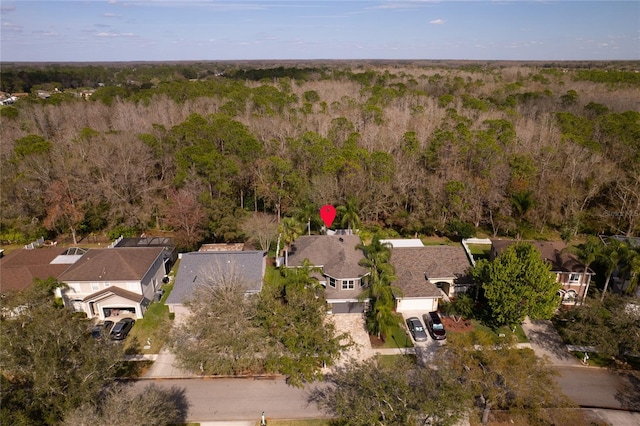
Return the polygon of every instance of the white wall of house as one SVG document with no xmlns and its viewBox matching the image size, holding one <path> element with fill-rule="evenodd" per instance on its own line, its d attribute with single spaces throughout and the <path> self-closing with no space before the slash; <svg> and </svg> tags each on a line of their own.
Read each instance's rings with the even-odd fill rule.
<svg viewBox="0 0 640 426">
<path fill-rule="evenodd" d="M 438 298 L 396 298 L 397 302 L 396 311 L 401 313 L 411 311 L 422 311 L 426 312 L 437 311 L 438 305 Z"/>
<path fill-rule="evenodd" d="M 119 281 L 117 282 L 67 282 L 68 288 L 62 290 L 62 294 L 69 300 L 79 299 L 83 299 L 88 296 L 101 290 L 110 288 L 111 287 L 117 287 L 138 294 L 143 294 L 140 282 L 134 281 Z"/>
</svg>

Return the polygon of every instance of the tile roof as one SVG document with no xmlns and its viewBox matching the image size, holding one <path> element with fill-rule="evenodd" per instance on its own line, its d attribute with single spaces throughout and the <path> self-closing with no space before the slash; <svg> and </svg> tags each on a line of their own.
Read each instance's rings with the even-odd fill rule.
<svg viewBox="0 0 640 426">
<path fill-rule="evenodd" d="M 102 249 L 90 249 L 74 264 L 60 276 L 60 280 L 65 282 L 80 281 L 126 281 L 133 280 L 138 281 L 142 279 L 156 260 L 165 250 L 161 247 L 117 247 Z"/>
<path fill-rule="evenodd" d="M 238 278 L 248 286 L 247 292 L 260 292 L 266 267 L 266 253 L 262 251 L 235 251 L 221 252 L 215 251 L 213 252 L 190 252 L 182 255 L 173 290 L 167 299 L 167 304 L 180 304 L 191 297 L 196 287 L 207 283 L 214 276 L 221 275 L 238 274 Z"/>
<path fill-rule="evenodd" d="M 5 256 L 0 259 L 0 293 L 8 291 L 17 291 L 27 289 L 33 282 L 34 278 L 45 279 L 51 276 L 58 278 L 69 266 L 69 264 L 50 264 L 54 259 L 66 250 L 61 247 L 42 247 L 29 250 L 23 249 L 14 251 Z"/>
<path fill-rule="evenodd" d="M 584 272 L 585 267 L 575 255 L 566 250 L 567 246 L 563 241 L 520 241 L 532 244 L 540 253 L 542 258 L 549 262 L 553 272 Z M 498 255 L 510 246 L 518 242 L 517 240 L 497 240 L 492 240 L 492 245 Z"/>
<path fill-rule="evenodd" d="M 322 267 L 324 274 L 328 275 L 335 278 L 358 278 L 368 273 L 367 269 L 359 265 L 358 262 L 365 257 L 362 250 L 356 248 L 361 242 L 360 238 L 355 235 L 313 235 L 311 236 L 301 236 L 292 244 L 288 253 L 287 266 L 292 267 L 301 266 L 306 258 L 315 266 Z"/>
<path fill-rule="evenodd" d="M 391 263 L 395 266 L 398 279 L 393 284 L 403 290 L 403 297 L 440 297 L 442 292 L 433 284 L 440 280 L 468 281 L 468 271 L 470 263 L 463 247 L 451 246 L 425 246 L 423 247 L 408 247 L 396 248 L 392 249 Z"/>
</svg>

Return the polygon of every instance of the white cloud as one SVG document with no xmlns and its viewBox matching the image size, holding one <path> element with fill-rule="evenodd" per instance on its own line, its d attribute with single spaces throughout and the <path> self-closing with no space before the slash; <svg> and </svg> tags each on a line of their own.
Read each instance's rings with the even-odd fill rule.
<svg viewBox="0 0 640 426">
<path fill-rule="evenodd" d="M 433 20 L 429 22 L 430 24 L 441 25 L 445 23 L 446 22 L 442 19 L 435 19 L 437 20 Z"/>
<path fill-rule="evenodd" d="M 124 33 L 106 32 L 100 32 L 102 33 L 97 33 L 96 36 L 101 37 L 128 37 L 135 37 L 136 35 L 132 33 Z"/>
</svg>

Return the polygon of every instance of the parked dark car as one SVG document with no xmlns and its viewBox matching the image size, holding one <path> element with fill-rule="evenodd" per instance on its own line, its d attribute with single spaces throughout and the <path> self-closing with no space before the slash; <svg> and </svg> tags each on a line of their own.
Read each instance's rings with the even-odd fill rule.
<svg viewBox="0 0 640 426">
<path fill-rule="evenodd" d="M 442 340 L 446 339 L 446 331 L 442 322 L 437 312 L 431 312 L 423 315 L 423 319 L 431 336 L 435 340 Z"/>
<path fill-rule="evenodd" d="M 416 342 L 422 341 L 426 341 L 428 338 L 424 328 L 419 318 L 415 317 L 411 317 L 406 320 L 407 326 L 413 337 Z"/>
<path fill-rule="evenodd" d="M 125 339 L 135 322 L 135 320 L 131 318 L 123 318 L 114 325 L 110 333 L 110 338 L 114 340 L 121 340 Z"/>
<path fill-rule="evenodd" d="M 107 321 L 99 323 L 93 327 L 91 331 L 91 335 L 94 339 L 98 340 L 102 340 L 103 337 L 108 336 L 113 326 L 113 322 L 108 320 Z"/>
</svg>

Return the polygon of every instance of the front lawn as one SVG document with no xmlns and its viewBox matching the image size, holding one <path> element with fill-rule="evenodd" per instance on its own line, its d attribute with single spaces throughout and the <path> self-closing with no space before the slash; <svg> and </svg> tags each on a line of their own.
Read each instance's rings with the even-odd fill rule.
<svg viewBox="0 0 640 426">
<path fill-rule="evenodd" d="M 137 320 L 125 342 L 125 349 L 126 353 L 156 354 L 160 351 L 172 326 L 172 321 L 170 318 L 169 309 L 165 302 L 173 287 L 173 283 L 162 287 L 164 291 L 164 294 L 160 301 L 151 303 L 145 314 L 143 319 Z M 150 348 L 146 349 L 144 348 L 150 342 Z"/>
<path fill-rule="evenodd" d="M 379 339 L 374 336 L 370 336 L 371 342 L 373 348 L 410 348 L 414 346 L 411 337 L 405 327 L 403 326 L 404 322 L 403 318 L 400 314 L 396 314 L 398 321 L 395 327 L 392 328 L 389 336 L 384 336 L 384 340 Z"/>
<path fill-rule="evenodd" d="M 483 324 L 479 321 L 474 319 L 475 320 L 471 320 L 474 329 L 481 329 L 493 335 L 496 339 L 500 339 L 502 335 L 509 336 L 507 335 L 515 334 L 518 343 L 528 343 L 529 341 L 521 325 L 516 326 L 515 332 L 513 331 L 507 326 L 502 326 L 498 328 L 492 328 Z"/>
</svg>

